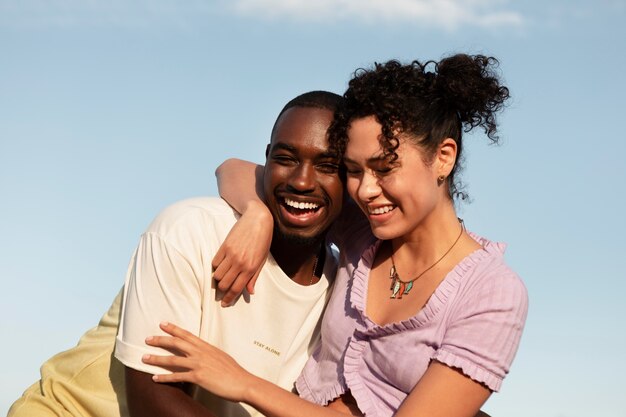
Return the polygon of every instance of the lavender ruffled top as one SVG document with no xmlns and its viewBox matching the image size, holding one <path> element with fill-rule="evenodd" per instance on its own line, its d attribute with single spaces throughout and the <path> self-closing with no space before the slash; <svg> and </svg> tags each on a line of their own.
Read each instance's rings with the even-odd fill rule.
<svg viewBox="0 0 626 417">
<path fill-rule="evenodd" d="M 484 247 L 466 257 L 447 275 L 421 310 L 409 319 L 381 326 L 369 319 L 365 313 L 369 274 L 379 243 L 368 231 L 359 238 L 353 234 L 350 248 L 344 248 L 334 290 L 322 322 L 322 342 L 307 363 L 296 384 L 300 396 L 310 401 L 323 405 L 350 390 L 361 411 L 367 416 L 392 416 L 426 371 L 431 359 L 458 369 L 467 376 L 483 384 L 493 391 L 498 391 L 516 353 L 527 314 L 527 292 L 521 280 L 505 263 L 503 257 L 505 245 L 488 241 L 471 234 Z"/>
</svg>

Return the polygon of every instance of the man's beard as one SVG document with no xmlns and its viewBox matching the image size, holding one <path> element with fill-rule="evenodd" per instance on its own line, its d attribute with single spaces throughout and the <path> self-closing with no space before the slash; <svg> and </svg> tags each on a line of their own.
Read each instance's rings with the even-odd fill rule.
<svg viewBox="0 0 626 417">
<path fill-rule="evenodd" d="M 303 247 L 308 247 L 312 246 L 316 244 L 324 238 L 320 235 L 314 236 L 304 236 L 294 233 L 290 233 L 284 232 L 278 227 L 274 227 L 274 239 L 278 238 L 283 242 L 291 245 Z"/>
</svg>

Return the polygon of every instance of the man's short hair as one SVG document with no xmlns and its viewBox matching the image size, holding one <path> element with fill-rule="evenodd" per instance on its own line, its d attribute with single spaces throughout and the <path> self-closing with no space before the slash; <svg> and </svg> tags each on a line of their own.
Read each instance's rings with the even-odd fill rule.
<svg viewBox="0 0 626 417">
<path fill-rule="evenodd" d="M 271 137 L 273 137 L 277 122 L 285 111 L 293 107 L 313 108 L 324 109 L 328 110 L 334 113 L 343 99 L 343 97 L 337 94 L 330 92 L 321 90 L 317 90 L 304 93 L 290 100 L 283 108 L 278 115 L 271 131 Z"/>
</svg>

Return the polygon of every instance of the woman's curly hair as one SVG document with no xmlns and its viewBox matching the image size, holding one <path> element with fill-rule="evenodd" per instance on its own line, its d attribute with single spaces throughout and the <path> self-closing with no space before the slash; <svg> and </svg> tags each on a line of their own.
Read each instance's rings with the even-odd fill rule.
<svg viewBox="0 0 626 417">
<path fill-rule="evenodd" d="M 399 145 L 399 135 L 406 135 L 423 149 L 427 158 L 432 158 L 439 144 L 446 138 L 453 138 L 458 144 L 457 162 L 448 178 L 448 189 L 451 197 L 465 199 L 466 195 L 462 192 L 454 177 L 461 159 L 463 131 L 468 132 L 481 125 L 491 142 L 498 143 L 495 113 L 502 109 L 509 96 L 509 90 L 501 85 L 495 70 L 498 64 L 496 58 L 477 55 L 458 54 L 443 59 L 439 62 L 429 61 L 423 63 L 416 61 L 404 65 L 394 59 L 382 64 L 376 63 L 372 69 L 358 69 L 349 83 L 343 102 L 338 109 L 329 131 L 330 148 L 339 155 L 344 154 L 348 141 L 348 130 L 352 120 L 373 115 L 382 126 L 382 134 L 379 139 L 384 155 L 392 161 L 398 158 L 396 151 Z"/>
</svg>

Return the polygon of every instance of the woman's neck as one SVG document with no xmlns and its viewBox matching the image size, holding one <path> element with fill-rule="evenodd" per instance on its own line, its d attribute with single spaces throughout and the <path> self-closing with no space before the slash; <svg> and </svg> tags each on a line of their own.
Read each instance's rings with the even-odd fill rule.
<svg viewBox="0 0 626 417">
<path fill-rule="evenodd" d="M 392 239 L 391 244 L 393 255 L 396 262 L 411 265 L 416 270 L 426 269 L 454 247 L 460 246 L 464 240 L 463 224 L 458 219 L 452 203 L 449 203 L 426 218 L 413 230 L 400 237 Z"/>
</svg>

